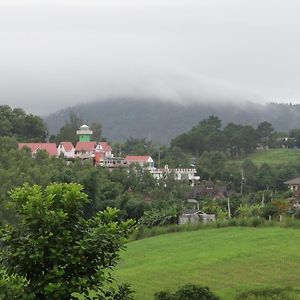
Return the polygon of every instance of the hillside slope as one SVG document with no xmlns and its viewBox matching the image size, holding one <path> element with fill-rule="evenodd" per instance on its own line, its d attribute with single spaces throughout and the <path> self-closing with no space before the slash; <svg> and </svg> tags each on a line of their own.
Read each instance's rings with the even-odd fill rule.
<svg viewBox="0 0 300 300">
<path fill-rule="evenodd" d="M 122 261 L 115 275 L 119 281 L 125 281 L 130 283 L 136 292 L 135 298 L 141 300 L 151 300 L 155 292 L 166 289 L 173 291 L 185 283 L 196 283 L 208 286 L 223 299 L 232 300 L 238 292 L 255 288 L 270 287 L 285 287 L 300 288 L 300 255 L 299 248 L 300 230 L 287 228 L 252 228 L 230 227 L 219 229 L 206 229 L 197 231 L 176 233 L 158 236 L 129 243 L 126 251 L 122 256 Z M 300 293 L 298 297 L 292 299 L 300 299 Z"/>
<path fill-rule="evenodd" d="M 262 150 L 258 150 L 253 153 L 252 153 L 245 158 L 238 160 L 233 160 L 227 161 L 227 164 L 241 165 L 245 159 L 249 159 L 258 167 L 264 163 L 266 163 L 272 166 L 275 165 L 291 163 L 291 164 L 300 162 L 300 149 L 270 149 L 266 151 Z"/>
<path fill-rule="evenodd" d="M 216 115 L 223 121 L 223 125 L 232 122 L 243 124 L 250 124 L 255 126 L 261 122 L 266 120 L 272 123 L 277 131 L 287 131 L 294 128 L 300 128 L 300 105 L 274 104 L 261 105 L 248 103 L 244 105 L 223 103 L 192 103 L 185 105 L 153 99 L 136 100 L 130 99 L 116 99 L 109 101 L 101 101 L 79 105 L 59 111 L 44 118 L 48 126 L 50 133 L 57 133 L 69 117 L 70 111 L 74 112 L 81 117 L 83 121 L 90 124 L 93 121 L 100 121 L 103 125 L 103 134 L 110 140 L 124 141 L 129 137 L 145 137 L 157 143 L 167 144 L 176 136 L 181 133 L 189 130 L 201 120 L 211 115 Z"/>
</svg>

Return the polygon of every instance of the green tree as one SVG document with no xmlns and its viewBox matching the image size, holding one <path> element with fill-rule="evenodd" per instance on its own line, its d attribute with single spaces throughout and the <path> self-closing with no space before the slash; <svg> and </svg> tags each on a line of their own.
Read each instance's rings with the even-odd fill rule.
<svg viewBox="0 0 300 300">
<path fill-rule="evenodd" d="M 242 164 L 241 167 L 243 171 L 244 178 L 244 182 L 245 181 L 243 186 L 244 192 L 255 191 L 256 189 L 256 178 L 257 168 L 255 164 L 249 159 L 245 159 Z"/>
<path fill-rule="evenodd" d="M 275 178 L 274 173 L 272 169 L 268 164 L 264 163 L 260 166 L 260 167 L 257 172 L 256 179 L 256 185 L 259 190 L 266 190 L 274 188 L 275 184 Z"/>
<path fill-rule="evenodd" d="M 75 113 L 71 112 L 70 111 L 69 119 L 63 127 L 61 127 L 59 133 L 57 137 L 57 142 L 65 141 L 69 141 L 73 143 L 75 145 L 78 140 L 77 131 L 82 124 L 83 122 Z"/>
<path fill-rule="evenodd" d="M 93 131 L 92 138 L 93 141 L 99 142 L 101 140 L 102 136 L 102 124 L 100 122 L 96 121 L 92 122 L 90 129 Z"/>
<path fill-rule="evenodd" d="M 123 151 L 127 154 L 132 155 L 151 155 L 154 149 L 154 147 L 151 141 L 147 141 L 146 138 L 135 138 L 131 137 L 127 139 L 124 145 Z"/>
<path fill-rule="evenodd" d="M 210 116 L 209 118 L 200 121 L 198 125 L 193 127 L 189 132 L 181 134 L 171 141 L 171 147 L 178 147 L 185 151 L 186 151 L 192 154 L 197 158 L 206 150 L 219 150 L 222 148 L 223 140 L 223 136 L 221 130 L 221 121 L 218 117 L 214 116 Z"/>
<path fill-rule="evenodd" d="M 204 179 L 215 179 L 220 177 L 224 167 L 226 159 L 226 157 L 224 153 L 219 151 L 210 151 L 212 152 L 205 151 L 200 157 L 199 162 L 197 166 L 197 172 L 203 180 Z"/>
<path fill-rule="evenodd" d="M 264 121 L 258 125 L 257 130 L 256 130 L 259 137 L 263 143 L 265 150 L 267 149 L 268 145 L 268 141 L 271 137 L 274 131 L 274 129 L 271 123 Z"/>
<path fill-rule="evenodd" d="M 15 189 L 11 194 L 11 205 L 17 214 L 18 222 L 15 226 L 6 226 L 1 228 L 0 235 L 1 248 L 0 257 L 1 266 L 6 269 L 9 276 L 16 274 L 26 277 L 29 282 L 25 292 L 29 294 L 33 293 L 36 299 L 69 299 L 75 299 L 74 293 L 85 293 L 85 299 L 96 299 L 88 295 L 89 291 L 94 291 L 99 299 L 132 299 L 126 293 L 121 297 L 118 291 L 114 292 L 111 288 L 107 289 L 112 278 L 109 272 L 117 263 L 119 250 L 124 247 L 124 242 L 133 225 L 133 221 L 119 223 L 115 221 L 118 211 L 110 208 L 87 220 L 83 218 L 84 207 L 88 202 L 87 195 L 82 192 L 83 187 L 77 184 L 51 184 L 44 190 L 39 186 L 30 186 L 26 183 L 23 187 Z M 126 287 L 123 291 L 129 291 Z M 116 298 L 118 294 L 121 298 Z"/>
<path fill-rule="evenodd" d="M 14 136 L 17 140 L 25 142 L 42 142 L 46 140 L 47 134 L 47 129 L 45 124 L 41 118 L 35 115 L 30 114 L 26 114 L 22 109 L 18 108 L 13 109 L 6 105 L 0 105 L 0 136 Z"/>
</svg>

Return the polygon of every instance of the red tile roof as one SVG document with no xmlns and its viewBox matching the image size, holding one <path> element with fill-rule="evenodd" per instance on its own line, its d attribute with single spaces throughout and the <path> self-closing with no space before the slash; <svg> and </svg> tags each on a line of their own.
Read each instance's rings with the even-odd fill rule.
<svg viewBox="0 0 300 300">
<path fill-rule="evenodd" d="M 38 151 L 39 150 L 45 150 L 49 155 L 54 156 L 58 156 L 58 151 L 55 143 L 19 143 L 18 146 L 19 149 L 21 149 L 26 146 L 26 147 L 30 148 L 31 152 L 34 153 Z"/>
<path fill-rule="evenodd" d="M 96 142 L 77 142 L 75 149 L 77 151 L 91 151 L 95 150 L 96 144 Z"/>
<path fill-rule="evenodd" d="M 100 146 L 102 147 L 105 152 L 111 152 L 112 150 L 112 149 L 108 142 L 99 142 Z"/>
<path fill-rule="evenodd" d="M 125 161 L 134 162 L 147 162 L 148 159 L 152 157 L 148 156 L 126 156 L 125 159 Z"/>
<path fill-rule="evenodd" d="M 61 142 L 60 144 L 62 145 L 66 152 L 67 151 L 71 151 L 74 147 L 72 143 L 70 142 Z"/>
</svg>

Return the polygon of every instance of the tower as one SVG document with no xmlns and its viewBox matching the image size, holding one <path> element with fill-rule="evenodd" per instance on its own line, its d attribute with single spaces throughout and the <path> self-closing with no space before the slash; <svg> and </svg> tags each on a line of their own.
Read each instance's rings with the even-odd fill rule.
<svg viewBox="0 0 300 300">
<path fill-rule="evenodd" d="M 79 137 L 79 141 L 82 142 L 87 142 L 91 141 L 91 135 L 93 134 L 92 130 L 90 130 L 88 126 L 84 124 L 85 125 L 80 126 L 79 131 L 78 129 L 77 134 Z"/>
</svg>

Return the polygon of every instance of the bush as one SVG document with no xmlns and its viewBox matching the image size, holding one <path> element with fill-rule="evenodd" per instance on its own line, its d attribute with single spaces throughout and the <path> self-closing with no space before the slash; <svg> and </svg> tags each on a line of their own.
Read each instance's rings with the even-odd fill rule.
<svg viewBox="0 0 300 300">
<path fill-rule="evenodd" d="M 162 291 L 157 293 L 154 296 L 154 300 L 175 300 L 178 299 L 174 296 L 176 295 L 171 294 L 170 292 Z"/>
<path fill-rule="evenodd" d="M 251 221 L 251 225 L 252 227 L 256 227 L 263 224 L 264 223 L 263 220 L 262 220 L 259 218 L 253 218 Z"/>
<path fill-rule="evenodd" d="M 220 298 L 212 293 L 209 288 L 204 286 L 193 284 L 186 284 L 180 288 L 174 293 L 173 294 L 169 292 L 163 291 L 159 292 L 154 295 L 154 300 L 219 300 Z"/>
<path fill-rule="evenodd" d="M 296 295 L 299 295 L 300 293 L 298 290 L 296 290 L 289 288 L 265 288 L 263 289 L 255 289 L 243 292 L 236 296 L 235 300 L 291 300 L 295 299 Z"/>
</svg>

